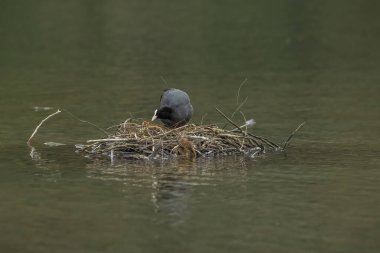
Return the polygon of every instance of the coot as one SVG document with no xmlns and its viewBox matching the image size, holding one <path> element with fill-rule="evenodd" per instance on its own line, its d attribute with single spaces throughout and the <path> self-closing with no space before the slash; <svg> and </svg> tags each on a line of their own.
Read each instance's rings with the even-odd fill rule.
<svg viewBox="0 0 380 253">
<path fill-rule="evenodd" d="M 192 115 L 193 108 L 190 102 L 190 99 L 187 93 L 181 90 L 173 88 L 165 89 L 161 97 L 160 102 L 160 106 L 158 110 L 155 110 L 152 120 L 153 122 L 157 117 L 163 122 L 165 126 L 170 127 L 177 127 L 185 125 L 190 119 Z"/>
</svg>

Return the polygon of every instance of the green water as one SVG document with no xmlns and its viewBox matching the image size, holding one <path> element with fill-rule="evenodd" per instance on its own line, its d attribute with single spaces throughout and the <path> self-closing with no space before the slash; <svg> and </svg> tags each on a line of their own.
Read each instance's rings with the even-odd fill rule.
<svg viewBox="0 0 380 253">
<path fill-rule="evenodd" d="M 264 1 L 129 1 L 3 1 L 0 7 L 0 252 L 335 252 L 380 252 L 380 117 L 380 21 L 377 1 L 282 1 L 275 3 Z M 169 86 L 184 89 L 189 93 L 195 108 L 193 122 L 226 124 L 213 107 L 218 107 L 230 115 L 237 106 L 236 96 L 240 83 L 248 78 L 240 93 L 240 101 L 248 97 L 242 109 L 247 118 L 254 118 L 257 123 L 252 131 L 281 144 L 300 122 L 308 122 L 291 143 L 286 154 L 268 154 L 263 158 L 253 159 L 234 157 L 188 161 L 145 162 L 119 161 L 112 166 L 109 160 L 93 161 L 75 153 L 74 144 L 104 136 L 99 130 L 72 117 L 67 111 L 102 128 L 121 122 L 130 116 L 150 119 L 163 89 Z M 59 108 L 66 110 L 44 124 L 32 141 L 36 151 L 32 159 L 26 141 L 39 121 Z M 66 146 L 47 147 L 44 142 L 60 142 Z M 236 122 L 244 122 L 240 113 L 235 116 Z M 34 110 L 35 106 L 52 108 L 48 110 Z"/>
</svg>

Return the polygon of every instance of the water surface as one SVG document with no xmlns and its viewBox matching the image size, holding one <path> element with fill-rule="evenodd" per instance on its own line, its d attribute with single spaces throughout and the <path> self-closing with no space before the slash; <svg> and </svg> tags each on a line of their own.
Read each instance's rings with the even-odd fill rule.
<svg viewBox="0 0 380 253">
<path fill-rule="evenodd" d="M 0 249 L 5 252 L 296 252 L 378 252 L 380 248 L 380 198 L 379 169 L 380 85 L 379 21 L 376 3 L 351 1 L 317 2 L 284 1 L 274 4 L 261 1 L 194 1 L 187 3 L 164 1 L 154 3 L 146 1 L 84 1 L 2 1 L 0 5 L 0 201 Z M 308 122 L 293 140 L 286 153 L 269 154 L 261 158 L 228 157 L 210 159 L 145 162 L 119 161 L 112 165 L 109 160 L 92 160 L 75 153 L 74 144 L 104 136 L 97 128 L 79 121 L 69 113 L 103 128 L 119 123 L 131 115 L 149 119 L 157 105 L 162 89 L 171 86 L 183 89 L 190 94 L 195 111 L 193 122 L 226 124 L 215 110 L 216 105 L 230 115 L 237 106 L 238 86 L 246 79 L 238 101 L 248 100 L 241 109 L 245 116 L 257 120 L 253 132 L 281 144 L 300 122 Z M 26 141 L 39 121 L 59 108 L 67 110 L 49 120 L 40 130 L 32 142 L 36 151 L 32 159 Z M 56 147 L 44 146 L 44 142 L 60 142 L 68 145 Z M 233 120 L 244 122 L 242 115 L 238 112 Z M 35 106 L 48 108 L 35 110 Z"/>
</svg>

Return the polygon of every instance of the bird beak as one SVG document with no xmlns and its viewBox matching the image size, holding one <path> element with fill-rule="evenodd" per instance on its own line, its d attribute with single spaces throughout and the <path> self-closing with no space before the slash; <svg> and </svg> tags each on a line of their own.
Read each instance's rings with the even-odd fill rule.
<svg viewBox="0 0 380 253">
<path fill-rule="evenodd" d="M 156 112 L 157 114 L 157 110 L 155 110 L 154 114 L 151 120 L 151 121 L 155 121 L 153 120 L 157 119 Z"/>
</svg>

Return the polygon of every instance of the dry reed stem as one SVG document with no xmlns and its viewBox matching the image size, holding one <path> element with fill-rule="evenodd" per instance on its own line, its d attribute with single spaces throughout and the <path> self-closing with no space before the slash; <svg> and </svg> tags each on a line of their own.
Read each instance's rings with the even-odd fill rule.
<svg viewBox="0 0 380 253">
<path fill-rule="evenodd" d="M 32 139 L 37 132 L 40 127 L 41 127 L 44 122 L 55 115 L 59 114 L 61 111 L 59 109 L 54 113 L 49 115 L 40 122 L 38 126 L 37 126 L 32 134 L 28 140 L 27 143 L 29 146 Z"/>
</svg>

